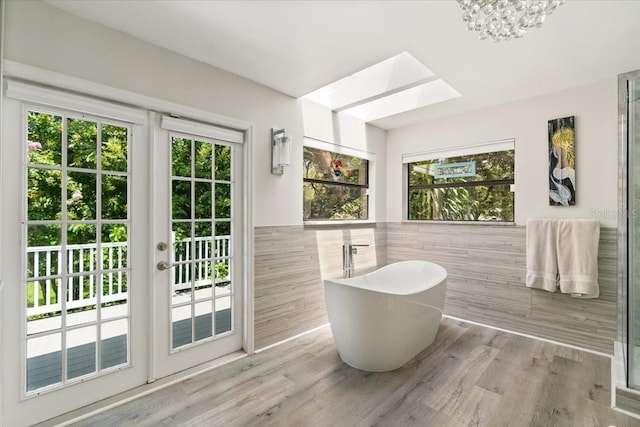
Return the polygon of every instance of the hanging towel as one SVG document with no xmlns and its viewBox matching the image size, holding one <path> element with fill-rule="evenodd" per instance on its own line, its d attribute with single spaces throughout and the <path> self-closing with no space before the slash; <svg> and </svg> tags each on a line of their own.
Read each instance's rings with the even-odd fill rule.
<svg viewBox="0 0 640 427">
<path fill-rule="evenodd" d="M 558 220 L 557 231 L 557 246 L 559 279 L 560 291 L 579 298 L 595 298 L 599 297 L 598 272 L 598 253 L 600 226 L 598 220 L 582 219 L 569 219 L 565 220 Z"/>
<path fill-rule="evenodd" d="M 529 219 L 526 228 L 526 286 L 532 288 L 545 290 L 551 292 L 555 292 L 557 288 L 558 266 L 557 262 L 556 241 L 556 221 L 549 219 Z"/>
</svg>

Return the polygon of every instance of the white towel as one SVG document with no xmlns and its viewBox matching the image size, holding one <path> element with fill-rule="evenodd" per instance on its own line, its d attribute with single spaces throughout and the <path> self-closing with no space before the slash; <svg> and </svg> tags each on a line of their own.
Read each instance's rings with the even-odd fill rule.
<svg viewBox="0 0 640 427">
<path fill-rule="evenodd" d="M 556 246 L 556 221 L 549 219 L 529 219 L 527 223 L 526 232 L 526 286 L 532 288 L 545 290 L 551 292 L 555 292 L 557 288 L 557 278 L 558 270 Z"/>
<path fill-rule="evenodd" d="M 569 293 L 572 297 L 586 298 L 595 298 L 599 297 L 598 272 L 598 253 L 600 226 L 598 220 L 580 219 L 568 219 L 566 220 L 558 220 L 557 229 L 557 250 L 560 292 Z"/>
</svg>

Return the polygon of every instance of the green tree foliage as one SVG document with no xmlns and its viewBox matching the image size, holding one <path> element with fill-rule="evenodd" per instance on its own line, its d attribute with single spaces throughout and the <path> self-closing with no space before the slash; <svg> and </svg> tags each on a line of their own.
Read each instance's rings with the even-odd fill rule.
<svg viewBox="0 0 640 427">
<path fill-rule="evenodd" d="M 485 221 L 489 220 L 500 221 L 514 221 L 514 205 L 513 194 L 510 190 L 510 184 L 514 176 L 514 151 L 510 150 L 413 163 L 409 163 L 409 219 L 452 220 Z M 468 177 L 435 178 L 435 165 L 442 163 L 458 163 L 461 162 L 476 162 L 476 175 Z M 503 181 L 503 183 L 495 183 L 484 185 L 483 181 Z M 456 183 L 472 183 L 459 186 L 451 185 Z M 446 184 L 439 188 L 438 184 Z"/>
<path fill-rule="evenodd" d="M 28 220 L 33 221 L 62 221 L 63 208 L 66 208 L 66 219 L 70 221 L 96 221 L 97 217 L 97 181 L 102 181 L 101 218 L 109 220 L 127 220 L 127 177 L 122 174 L 114 174 L 109 172 L 127 173 L 128 128 L 111 125 L 102 125 L 101 169 L 102 174 L 98 174 L 97 122 L 67 118 L 66 131 L 67 135 L 66 164 L 63 169 L 62 117 L 36 112 L 29 112 L 28 120 L 29 140 L 27 147 L 30 166 L 28 170 Z M 59 223 L 49 227 L 54 233 L 44 233 L 41 227 L 37 233 L 29 233 L 28 246 L 43 245 L 59 245 L 61 240 Z M 68 228 L 68 242 L 85 242 L 95 240 L 95 225 L 87 223 L 76 223 Z M 108 241 L 121 241 L 126 234 L 126 225 L 109 228 Z M 66 171 L 66 194 L 62 194 L 63 190 L 62 179 Z"/>
<path fill-rule="evenodd" d="M 303 215 L 305 220 L 313 219 L 318 220 L 349 219 L 366 219 L 368 215 L 367 180 L 368 162 L 355 156 L 347 156 L 332 152 L 304 147 L 304 164 Z"/>
</svg>

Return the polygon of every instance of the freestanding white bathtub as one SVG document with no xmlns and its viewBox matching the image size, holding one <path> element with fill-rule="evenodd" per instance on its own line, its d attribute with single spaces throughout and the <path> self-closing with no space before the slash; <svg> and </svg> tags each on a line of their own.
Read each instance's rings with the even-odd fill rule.
<svg viewBox="0 0 640 427">
<path fill-rule="evenodd" d="M 369 274 L 348 279 L 324 280 L 327 312 L 338 351 L 342 360 L 351 366 L 365 371 L 378 372 L 390 371 L 401 367 L 434 341 L 439 327 L 445 300 L 447 272 L 442 266 L 426 261 L 404 261 L 385 266 Z"/>
</svg>

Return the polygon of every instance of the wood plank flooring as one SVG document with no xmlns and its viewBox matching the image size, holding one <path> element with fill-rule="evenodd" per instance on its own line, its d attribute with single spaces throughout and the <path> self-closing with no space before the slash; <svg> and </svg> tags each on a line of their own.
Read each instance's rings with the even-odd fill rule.
<svg viewBox="0 0 640 427">
<path fill-rule="evenodd" d="M 623 427 L 640 426 L 640 421 L 610 409 L 610 359 L 605 357 L 450 319 L 444 318 L 434 343 L 402 368 L 389 373 L 368 373 L 351 368 L 340 360 L 329 328 L 324 328 L 263 352 L 241 359 L 82 421 L 77 426 L 394 426 L 610 426 Z"/>
</svg>

